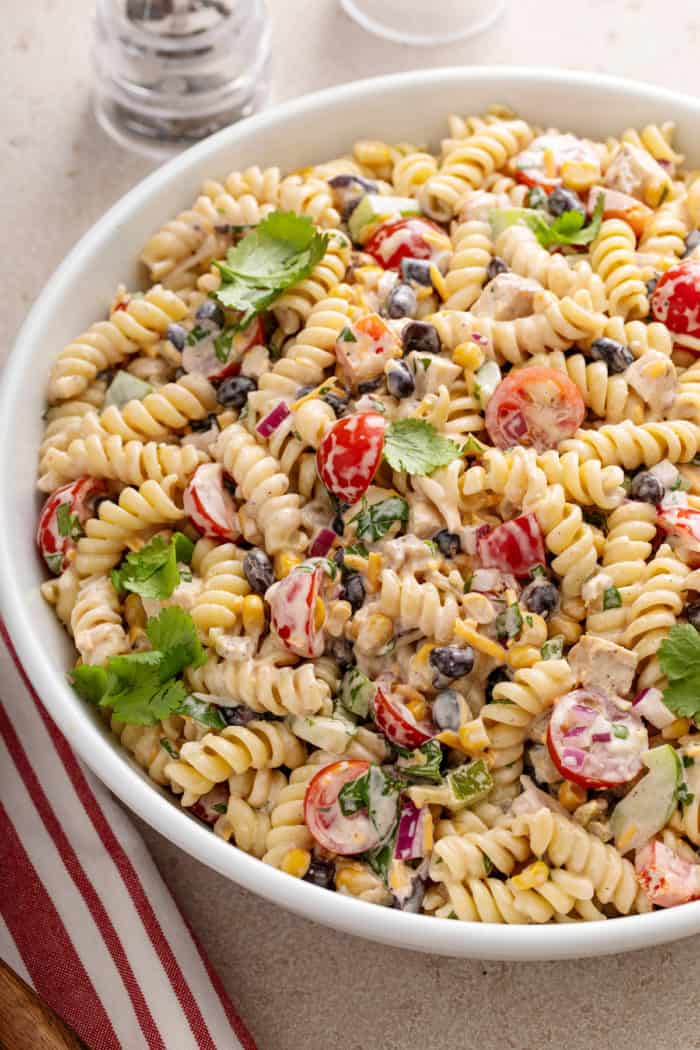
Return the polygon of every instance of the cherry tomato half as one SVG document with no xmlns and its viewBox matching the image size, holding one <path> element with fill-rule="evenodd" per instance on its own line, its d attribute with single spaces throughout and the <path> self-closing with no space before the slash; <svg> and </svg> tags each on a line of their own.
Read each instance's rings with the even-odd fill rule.
<svg viewBox="0 0 700 1050">
<path fill-rule="evenodd" d="M 693 340 L 700 340 L 700 259 L 689 258 L 670 268 L 660 277 L 651 300 L 652 313 L 655 319 L 665 324 L 673 334 L 676 342 L 683 345 L 687 342 L 691 345 Z M 693 348 L 700 348 L 699 342 Z"/>
<path fill-rule="evenodd" d="M 392 743 L 404 748 L 415 749 L 435 736 L 432 724 L 426 721 L 420 723 L 416 721 L 409 709 L 394 695 L 389 695 L 388 691 L 378 687 L 372 703 L 372 711 L 375 722 L 385 737 Z"/>
<path fill-rule="evenodd" d="M 240 536 L 240 529 L 235 505 L 231 495 L 224 485 L 224 472 L 221 463 L 204 463 L 197 468 L 184 492 L 183 501 L 183 509 L 192 523 L 203 536 L 236 541 Z"/>
<path fill-rule="evenodd" d="M 385 365 L 389 359 L 400 356 L 401 352 L 397 337 L 378 314 L 374 313 L 361 318 L 343 330 L 336 344 L 336 355 L 345 379 L 350 386 L 373 379 L 383 374 Z"/>
<path fill-rule="evenodd" d="M 485 420 L 488 433 L 496 446 L 503 449 L 518 445 L 535 448 L 540 453 L 556 447 L 558 443 L 573 434 L 584 419 L 586 408 L 580 391 L 568 376 L 554 369 L 542 366 L 512 370 L 497 386 L 486 407 Z"/>
<path fill-rule="evenodd" d="M 502 524 L 480 535 L 477 539 L 477 553 L 482 567 L 494 569 L 518 577 L 526 577 L 535 566 L 547 564 L 542 532 L 538 521 L 534 513 L 530 512 Z"/>
<path fill-rule="evenodd" d="M 622 219 L 632 228 L 637 238 L 642 236 L 647 221 L 652 214 L 652 210 L 636 198 L 616 190 L 597 185 L 590 189 L 587 204 L 587 211 L 589 215 L 593 215 L 600 193 L 604 196 L 603 215 L 604 220 L 615 218 Z"/>
<path fill-rule="evenodd" d="M 433 236 L 436 231 L 445 237 L 445 249 L 449 250 L 449 241 L 439 226 L 426 219 L 409 217 L 381 223 L 364 246 L 364 251 L 371 255 L 385 270 L 399 270 L 403 258 L 422 259 L 432 259 L 439 254 L 439 247 L 424 238 L 428 230 Z"/>
<path fill-rule="evenodd" d="M 343 816 L 338 799 L 342 787 L 364 775 L 370 768 L 369 762 L 362 760 L 342 760 L 323 767 L 311 780 L 306 790 L 304 802 L 304 817 L 306 825 L 314 838 L 323 848 L 340 855 L 351 855 L 364 852 L 378 844 L 379 836 L 367 813 L 361 810 L 349 816 Z"/>
<path fill-rule="evenodd" d="M 267 589 L 265 596 L 270 608 L 271 627 L 288 650 L 302 657 L 313 658 L 320 656 L 324 646 L 323 632 L 316 627 L 316 611 L 318 594 L 325 571 L 321 564 L 302 563 L 285 577 Z"/>
<path fill-rule="evenodd" d="M 653 904 L 662 907 L 671 907 L 700 898 L 700 867 L 682 858 L 666 845 L 657 841 L 651 841 L 637 851 L 635 858 L 635 868 L 638 881 Z"/>
<path fill-rule="evenodd" d="M 40 515 L 37 532 L 37 543 L 41 554 L 53 574 L 59 575 L 69 564 L 68 554 L 75 548 L 77 539 L 82 531 L 82 526 L 94 513 L 95 503 L 98 497 L 106 494 L 109 489 L 105 480 L 83 477 L 61 487 L 52 493 L 45 502 Z"/>
<path fill-rule="evenodd" d="M 691 507 L 671 505 L 667 507 L 662 506 L 657 509 L 657 523 L 662 530 L 679 541 L 677 545 L 696 554 L 700 554 L 700 510 Z"/>
<path fill-rule="evenodd" d="M 351 505 L 357 502 L 367 490 L 372 481 L 380 463 L 384 445 L 385 420 L 379 413 L 361 413 L 341 418 L 330 429 L 319 446 L 317 453 L 317 467 L 319 475 L 329 492 L 342 502 Z"/>
<path fill-rule="evenodd" d="M 610 697 L 589 689 L 579 689 L 562 696 L 555 704 L 547 733 L 547 746 L 554 764 L 564 778 L 585 788 L 600 789 L 612 788 L 631 782 L 643 768 L 642 756 L 648 748 L 648 734 L 641 718 L 635 711 L 622 709 Z"/>
<path fill-rule="evenodd" d="M 548 193 L 562 184 L 562 167 L 569 162 L 589 162 L 598 165 L 599 161 L 593 146 L 571 134 L 546 133 L 534 139 L 527 148 L 517 155 L 512 162 L 516 180 L 531 187 L 539 187 Z"/>
</svg>

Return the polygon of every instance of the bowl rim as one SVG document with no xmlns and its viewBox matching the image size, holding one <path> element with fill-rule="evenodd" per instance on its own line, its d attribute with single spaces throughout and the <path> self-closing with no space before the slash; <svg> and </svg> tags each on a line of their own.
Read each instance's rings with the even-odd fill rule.
<svg viewBox="0 0 700 1050">
<path fill-rule="evenodd" d="M 282 873 L 220 839 L 169 801 L 126 761 L 115 742 L 110 742 L 83 710 L 63 702 L 67 687 L 62 673 L 44 653 L 22 598 L 11 555 L 0 575 L 0 605 L 12 644 L 9 652 L 75 751 L 111 791 L 152 827 L 195 858 L 242 886 L 304 917 L 342 931 L 396 946 L 455 957 L 512 960 L 579 958 L 632 950 L 679 939 L 700 931 L 700 901 L 648 914 L 615 918 L 612 927 L 600 921 L 541 926 L 518 926 L 440 921 L 431 916 L 404 913 L 326 891 Z M 491 66 L 417 70 L 368 78 L 327 88 L 284 102 L 214 134 L 156 169 L 126 193 L 82 236 L 52 274 L 18 332 L 6 364 L 0 391 L 0 464 L 7 467 L 5 447 L 14 407 L 21 403 L 25 353 L 31 354 L 35 334 L 63 299 L 82 260 L 108 239 L 123 220 L 152 194 L 227 145 L 291 118 L 298 119 L 326 105 L 354 101 L 373 91 L 395 91 L 419 84 L 493 82 L 504 80 L 579 90 L 608 90 L 669 105 L 670 115 L 679 107 L 700 112 L 700 98 L 626 78 L 558 68 Z M 0 486 L 0 537 L 10 555 L 12 540 L 8 526 L 12 486 Z"/>
</svg>

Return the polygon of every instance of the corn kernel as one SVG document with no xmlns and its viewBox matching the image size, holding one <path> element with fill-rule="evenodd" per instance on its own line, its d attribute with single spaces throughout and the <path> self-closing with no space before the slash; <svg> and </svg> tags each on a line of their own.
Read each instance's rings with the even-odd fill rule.
<svg viewBox="0 0 700 1050">
<path fill-rule="evenodd" d="M 530 890 L 541 886 L 548 881 L 549 874 L 549 869 L 544 861 L 539 860 L 531 864 L 520 873 L 512 878 L 511 883 L 519 890 Z"/>
<path fill-rule="evenodd" d="M 246 634 L 251 634 L 260 633 L 263 629 L 265 625 L 265 616 L 263 600 L 259 595 L 248 595 L 244 597 L 242 605 L 242 621 Z"/>
<path fill-rule="evenodd" d="M 365 868 L 361 863 L 353 861 L 345 861 L 337 866 L 335 883 L 337 890 L 353 895 L 359 895 L 366 887 L 366 878 L 367 872 Z"/>
<path fill-rule="evenodd" d="M 553 150 L 550 148 L 546 148 L 543 152 L 543 163 L 545 175 L 550 178 L 553 178 L 557 176 L 557 165 Z"/>
<path fill-rule="evenodd" d="M 483 722 L 481 718 L 477 718 L 462 725 L 458 732 L 459 739 L 461 746 L 467 754 L 472 754 L 482 752 L 488 747 L 490 742 Z"/>
<path fill-rule="evenodd" d="M 442 300 L 445 301 L 449 298 L 449 294 L 443 275 L 435 264 L 431 264 L 429 269 L 432 285 Z"/>
<path fill-rule="evenodd" d="M 478 370 L 484 362 L 485 356 L 481 348 L 474 341 L 468 341 L 458 345 L 454 350 L 452 356 L 454 362 L 465 369 L 473 372 Z"/>
<path fill-rule="evenodd" d="M 368 568 L 368 563 L 367 559 L 355 554 L 346 554 L 343 560 L 344 566 L 350 569 L 361 572 L 367 572 Z"/>
<path fill-rule="evenodd" d="M 687 734 L 690 728 L 690 723 L 688 718 L 683 717 L 676 720 L 662 730 L 661 735 L 666 740 L 675 740 Z"/>
<path fill-rule="evenodd" d="M 433 290 L 431 286 L 419 286 L 414 290 L 417 301 L 422 301 L 427 299 L 433 294 Z"/>
<path fill-rule="evenodd" d="M 572 190 L 583 191 L 591 188 L 600 179 L 600 165 L 594 161 L 579 160 L 579 161 L 564 161 L 561 168 L 561 175 L 564 186 Z"/>
<path fill-rule="evenodd" d="M 314 625 L 316 630 L 320 630 L 324 623 L 325 619 L 325 606 L 321 598 L 317 596 L 314 612 Z"/>
<path fill-rule="evenodd" d="M 408 701 L 405 706 L 413 716 L 418 723 L 427 717 L 427 706 L 424 699 L 422 697 L 419 699 L 413 699 Z"/>
<path fill-rule="evenodd" d="M 582 787 L 565 780 L 561 785 L 558 791 L 558 799 L 561 805 L 566 809 L 571 812 L 587 801 L 587 791 Z"/>
<path fill-rule="evenodd" d="M 298 555 L 290 551 L 284 551 L 274 555 L 274 568 L 277 579 L 285 578 L 302 560 Z"/>
<path fill-rule="evenodd" d="M 445 730 L 435 736 L 437 740 L 449 748 L 461 748 L 461 742 L 458 734 L 451 730 Z"/>
<path fill-rule="evenodd" d="M 294 848 L 287 853 L 284 858 L 281 865 L 281 870 L 288 874 L 298 878 L 303 878 L 306 874 L 310 866 L 311 860 L 311 855 L 309 851 L 299 848 Z"/>
<path fill-rule="evenodd" d="M 417 651 L 415 655 L 416 662 L 417 664 L 426 665 L 429 660 L 430 652 L 436 647 L 436 643 L 424 643 Z"/>
</svg>

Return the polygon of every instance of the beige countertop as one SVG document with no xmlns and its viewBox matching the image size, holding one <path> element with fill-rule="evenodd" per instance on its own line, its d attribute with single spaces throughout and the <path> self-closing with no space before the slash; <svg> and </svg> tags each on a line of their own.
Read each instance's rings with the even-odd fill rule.
<svg viewBox="0 0 700 1050">
<path fill-rule="evenodd" d="M 205 946 L 261 1050 L 411 1050 L 463 1048 L 534 1050 L 653 1050 L 700 1046 L 694 997 L 699 938 L 637 954 L 580 962 L 511 965 L 450 960 L 381 947 L 319 927 L 260 901 L 186 856 L 145 826 L 143 832 L 162 871 Z M 0 259 L 0 324 L 5 348 L 46 279 L 79 235 L 112 203 L 153 166 L 146 160 L 127 154 L 105 138 L 91 115 L 88 93 L 88 0 L 0 0 L 0 128 L 5 231 Z M 694 93 L 699 83 L 700 7 L 692 0 L 512 0 L 507 16 L 482 37 L 456 45 L 425 50 L 388 44 L 365 34 L 341 13 L 335 0 L 269 0 L 274 22 L 273 101 L 380 72 L 459 63 L 549 64 L 626 75 Z"/>
</svg>

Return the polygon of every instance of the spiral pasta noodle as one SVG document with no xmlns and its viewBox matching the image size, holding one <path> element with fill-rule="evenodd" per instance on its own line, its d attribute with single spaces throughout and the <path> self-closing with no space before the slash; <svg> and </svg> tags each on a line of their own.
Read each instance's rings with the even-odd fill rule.
<svg viewBox="0 0 700 1050">
<path fill-rule="evenodd" d="M 81 580 L 74 605 L 71 612 L 70 624 L 75 643 L 84 663 L 93 664 L 101 664 L 109 657 L 123 652 L 128 648 L 126 634 L 122 626 L 119 599 L 109 579 L 103 576 L 94 576 Z"/>
<path fill-rule="evenodd" d="M 644 279 L 635 259 L 636 242 L 634 233 L 627 223 L 619 219 L 608 219 L 603 222 L 598 236 L 591 246 L 591 264 L 595 273 L 602 278 L 611 313 L 626 318 L 636 319 L 646 317 L 649 312 L 649 306 Z"/>
<path fill-rule="evenodd" d="M 603 465 L 620 465 L 626 470 L 633 470 L 642 465 L 650 467 L 665 459 L 675 463 L 687 462 L 696 455 L 700 438 L 700 427 L 695 423 L 684 420 L 646 422 L 638 426 L 629 421 L 602 426 L 599 430 L 578 430 L 573 437 L 562 442 L 560 448 L 564 452 L 575 451 L 583 462 L 595 458 Z"/>
<path fill-rule="evenodd" d="M 184 486 L 199 464 L 207 458 L 205 454 L 191 445 L 179 447 L 170 444 L 144 443 L 137 441 L 124 442 L 118 435 L 91 434 L 87 437 L 73 439 L 65 451 L 49 450 L 45 460 L 45 475 L 40 479 L 39 487 L 48 493 L 68 481 L 84 475 L 115 480 L 125 485 L 139 486 L 149 479 L 162 483 L 168 475 L 176 477 L 179 485 Z"/>
<path fill-rule="evenodd" d="M 225 697 L 230 697 L 233 704 L 243 704 L 259 713 L 268 712 L 281 717 L 287 714 L 304 715 L 315 714 L 327 707 L 329 692 L 327 684 L 315 674 L 313 664 L 304 664 L 296 668 L 276 667 L 271 663 L 250 660 L 236 661 L 219 659 L 212 653 L 203 667 L 188 672 L 188 681 L 193 689 Z"/>
</svg>

